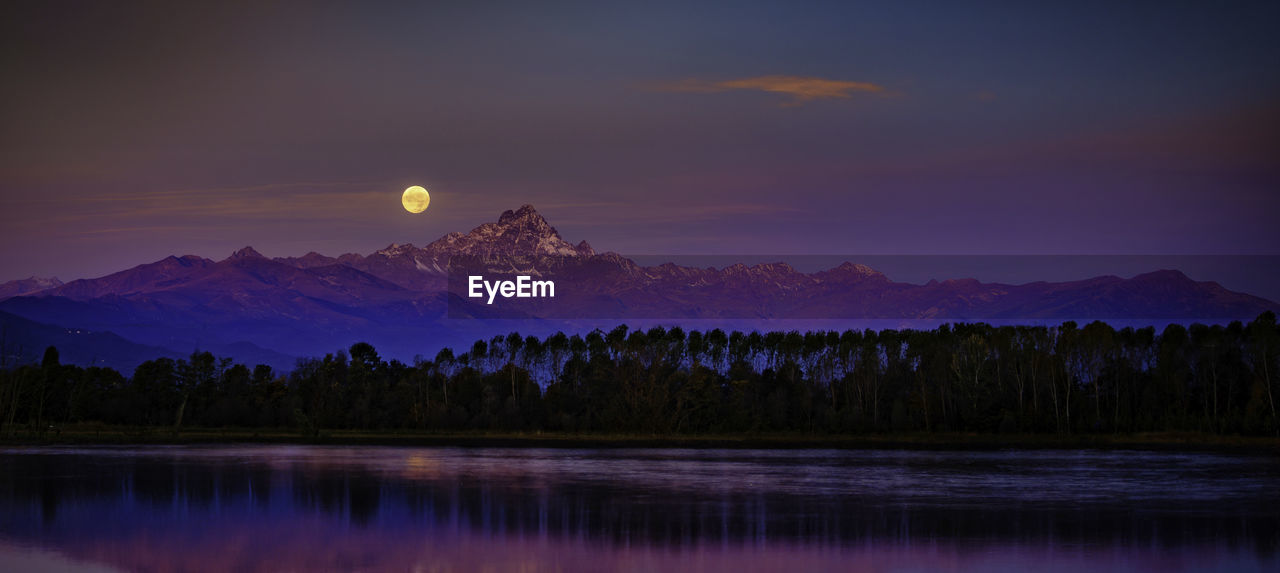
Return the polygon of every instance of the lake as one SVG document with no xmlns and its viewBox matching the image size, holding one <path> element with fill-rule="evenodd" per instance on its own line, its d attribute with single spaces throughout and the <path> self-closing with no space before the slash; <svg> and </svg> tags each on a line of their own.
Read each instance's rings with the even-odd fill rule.
<svg viewBox="0 0 1280 573">
<path fill-rule="evenodd" d="M 389 570 L 400 571 L 927 571 L 1280 571 L 1280 464 L 1274 456 L 1211 453 L 1077 450 L 993 451 L 418 448 L 343 446 L 192 446 L 11 448 L 0 450 L 0 571 L 247 571 Z"/>
</svg>

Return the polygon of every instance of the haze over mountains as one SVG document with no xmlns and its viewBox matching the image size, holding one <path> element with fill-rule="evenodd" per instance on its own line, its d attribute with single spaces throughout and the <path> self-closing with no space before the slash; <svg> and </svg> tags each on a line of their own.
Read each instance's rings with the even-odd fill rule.
<svg viewBox="0 0 1280 573">
<path fill-rule="evenodd" d="M 1091 317 L 1248 319 L 1280 305 L 1209 282 L 1197 282 L 1174 270 L 1156 271 L 1126 279 L 1110 276 L 1063 283 L 995 284 L 970 279 L 934 281 L 921 285 L 895 282 L 874 269 L 848 262 L 826 271 L 805 274 L 784 263 L 704 269 L 668 264 L 645 267 L 614 253 L 597 253 L 585 240 L 575 245 L 565 240 L 532 206 L 526 205 L 466 233 L 452 232 L 425 246 L 394 244 L 368 255 L 349 254 L 333 257 L 313 252 L 300 257 L 268 258 L 248 246 L 219 261 L 192 255 L 170 257 L 98 278 L 70 281 L 30 279 L 0 284 L 0 312 L 6 328 L 30 333 L 26 354 L 39 354 L 49 333 L 27 323 L 42 324 L 65 334 L 119 335 L 111 340 L 116 355 L 140 356 L 159 348 L 182 354 L 199 347 L 246 362 L 289 368 L 296 357 L 321 355 L 363 340 L 371 343 L 387 356 L 408 360 L 418 354 L 430 356 L 443 344 L 458 345 L 513 329 L 504 321 L 458 320 L 459 316 L 496 316 L 607 321 L 646 318 L 675 322 L 685 319 L 858 318 L 936 319 L 1078 319 Z M 516 313 L 498 314 L 449 293 L 449 267 L 454 257 L 487 261 L 490 267 L 510 271 L 524 263 L 562 278 L 559 299 L 520 307 Z M 100 354 L 76 351 L 81 360 L 107 360 L 107 351 Z M 129 351 L 121 350 L 121 341 L 140 345 Z"/>
</svg>

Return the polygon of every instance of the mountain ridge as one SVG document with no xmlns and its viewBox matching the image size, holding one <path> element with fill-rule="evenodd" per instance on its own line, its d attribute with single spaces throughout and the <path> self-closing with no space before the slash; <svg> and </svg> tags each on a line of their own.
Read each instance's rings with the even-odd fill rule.
<svg viewBox="0 0 1280 573">
<path fill-rule="evenodd" d="M 302 356 L 364 340 L 406 356 L 456 332 L 483 333 L 486 321 L 449 320 L 453 309 L 473 304 L 449 288 L 450 262 L 462 259 L 497 262 L 493 267 L 507 271 L 519 268 L 568 280 L 559 303 L 530 303 L 511 314 L 471 305 L 460 316 L 628 320 L 638 318 L 684 319 L 833 318 L 966 319 L 1067 319 L 1120 317 L 1250 319 L 1265 310 L 1280 309 L 1274 302 L 1229 290 L 1216 283 L 1195 281 L 1175 269 L 1156 270 L 1128 278 L 1107 276 L 1067 282 L 985 283 L 972 279 L 932 280 L 925 284 L 897 283 L 878 270 L 848 261 L 828 269 L 805 274 L 784 262 L 697 268 L 671 263 L 645 267 L 616 253 L 595 251 L 586 241 L 570 244 L 529 204 L 463 232 L 448 233 L 422 247 L 396 242 L 367 255 L 348 253 L 333 258 L 313 251 L 299 257 L 268 258 L 249 245 L 218 261 L 194 255 L 173 256 L 106 275 L 0 297 L 0 309 L 40 323 L 112 332 L 139 343 L 183 350 L 199 344 L 248 342 L 272 351 Z"/>
</svg>

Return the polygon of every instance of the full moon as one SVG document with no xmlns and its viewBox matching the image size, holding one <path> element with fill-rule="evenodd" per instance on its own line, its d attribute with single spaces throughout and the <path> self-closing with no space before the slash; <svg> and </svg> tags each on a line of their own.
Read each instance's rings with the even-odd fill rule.
<svg viewBox="0 0 1280 573">
<path fill-rule="evenodd" d="M 415 185 L 407 188 L 403 193 L 402 198 L 403 207 L 409 212 L 414 213 L 420 213 L 424 211 L 428 208 L 430 201 L 430 196 L 428 192 L 424 187 Z"/>
</svg>

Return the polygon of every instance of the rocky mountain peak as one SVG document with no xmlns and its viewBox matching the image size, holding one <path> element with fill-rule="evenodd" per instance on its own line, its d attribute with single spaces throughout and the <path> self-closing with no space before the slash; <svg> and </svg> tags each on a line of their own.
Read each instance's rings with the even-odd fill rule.
<svg viewBox="0 0 1280 573">
<path fill-rule="evenodd" d="M 416 251 L 418 249 L 411 243 L 401 244 L 393 243 L 375 253 L 386 256 L 397 256 Z"/>
<path fill-rule="evenodd" d="M 503 212 L 496 223 L 485 223 L 466 233 L 450 233 L 423 248 L 433 255 L 449 255 L 453 254 L 487 256 L 533 255 L 581 256 L 594 254 L 594 250 L 584 241 L 576 246 L 564 240 L 555 228 L 551 226 L 533 206 L 526 204 L 517 209 Z"/>
<path fill-rule="evenodd" d="M 829 271 L 831 275 L 848 277 L 867 278 L 875 277 L 880 278 L 884 277 L 883 273 L 862 264 L 855 264 L 847 261 Z"/>
<path fill-rule="evenodd" d="M 508 209 L 499 216 L 498 225 L 508 225 L 524 223 L 540 227 L 543 226 L 548 226 L 545 220 L 536 210 L 531 204 L 526 204 L 514 211 Z"/>
<path fill-rule="evenodd" d="M 256 259 L 258 258 L 265 259 L 263 255 L 250 246 L 246 246 L 234 252 L 227 260 Z"/>
</svg>

